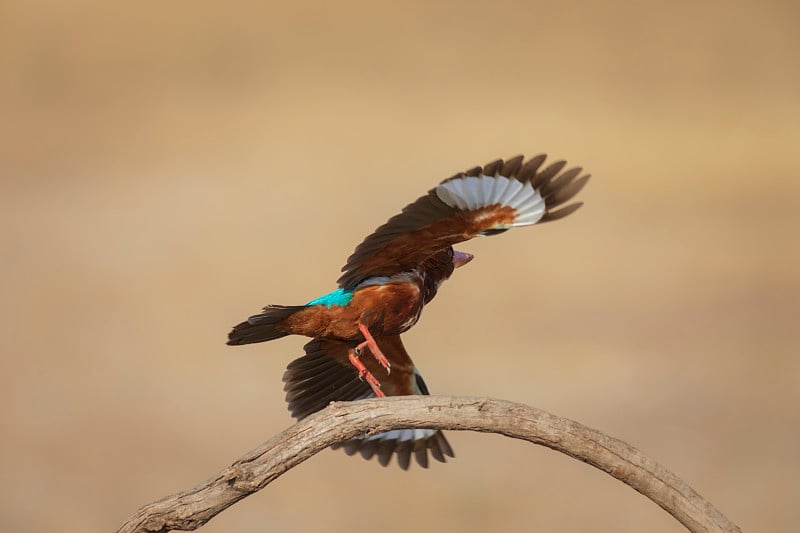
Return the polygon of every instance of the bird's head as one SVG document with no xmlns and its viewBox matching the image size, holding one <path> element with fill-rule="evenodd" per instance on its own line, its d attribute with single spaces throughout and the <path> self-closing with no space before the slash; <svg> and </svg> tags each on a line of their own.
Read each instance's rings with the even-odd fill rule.
<svg viewBox="0 0 800 533">
<path fill-rule="evenodd" d="M 453 250 L 453 247 L 447 247 L 427 259 L 422 265 L 422 272 L 424 283 L 424 300 L 426 304 L 435 296 L 440 285 L 452 275 L 454 269 L 464 265 L 473 259 L 474 255 L 467 253 Z"/>
</svg>

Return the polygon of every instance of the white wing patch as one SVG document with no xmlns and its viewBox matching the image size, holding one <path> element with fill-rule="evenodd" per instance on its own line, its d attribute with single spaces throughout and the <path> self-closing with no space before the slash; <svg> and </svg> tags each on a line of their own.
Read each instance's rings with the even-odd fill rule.
<svg viewBox="0 0 800 533">
<path fill-rule="evenodd" d="M 516 213 L 515 222 L 509 225 L 498 225 L 497 228 L 531 225 L 539 221 L 545 213 L 545 203 L 538 191 L 534 190 L 529 181 L 522 182 L 516 179 L 499 176 L 490 176 L 482 175 L 477 177 L 472 176 L 448 181 L 437 186 L 435 190 L 438 197 L 445 203 L 451 207 L 466 211 L 471 211 L 487 206 L 498 204 L 515 208 Z"/>
</svg>

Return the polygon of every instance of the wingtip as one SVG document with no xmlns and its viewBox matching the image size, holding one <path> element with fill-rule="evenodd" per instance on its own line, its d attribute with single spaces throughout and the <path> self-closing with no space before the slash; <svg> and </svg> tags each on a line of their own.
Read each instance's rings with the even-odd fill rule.
<svg viewBox="0 0 800 533">
<path fill-rule="evenodd" d="M 548 222 L 558 220 L 572 214 L 583 206 L 585 202 L 575 202 L 577 203 L 570 204 L 557 210 L 553 211 L 548 211 L 542 218 L 540 222 Z"/>
</svg>

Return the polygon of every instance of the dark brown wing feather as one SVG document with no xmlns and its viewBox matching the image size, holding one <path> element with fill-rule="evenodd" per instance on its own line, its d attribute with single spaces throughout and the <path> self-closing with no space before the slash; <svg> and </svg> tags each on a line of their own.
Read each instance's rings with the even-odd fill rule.
<svg viewBox="0 0 800 533">
<path fill-rule="evenodd" d="M 348 259 L 338 283 L 340 287 L 350 288 L 367 278 L 375 276 L 389 276 L 413 269 L 439 250 L 482 234 L 496 234 L 505 230 L 491 230 L 496 225 L 514 222 L 514 209 L 497 203 L 472 210 L 466 210 L 453 207 L 441 200 L 434 187 L 425 195 L 416 200 L 362 241 Z M 572 198 L 588 180 L 588 175 L 575 179 L 581 172 L 580 168 L 571 169 L 556 178 L 567 162 L 558 161 L 539 171 L 547 156 L 542 153 L 525 162 L 522 155 L 505 161 L 499 159 L 488 164 L 459 173 L 440 183 L 476 176 L 502 176 L 515 179 L 523 183 L 530 182 L 545 200 L 546 210 L 540 221 L 556 220 L 573 212 L 582 204 L 573 204 L 556 211 L 551 210 Z"/>
<path fill-rule="evenodd" d="M 421 230 L 428 228 L 437 221 L 447 220 L 454 216 L 458 211 L 442 202 L 433 189 L 427 194 L 404 208 L 401 213 L 393 217 L 358 245 L 342 269 L 344 273 L 338 280 L 338 286 L 348 288 L 356 285 L 367 277 L 384 275 L 388 276 L 409 270 L 440 249 L 449 246 L 440 244 L 433 233 L 434 241 L 429 243 L 421 242 L 415 254 L 412 245 L 415 239 L 419 240 Z M 403 262 L 402 257 L 409 254 L 408 259 Z M 393 269 L 392 264 L 398 264 Z M 401 260 L 402 265 L 396 263 Z"/>
<path fill-rule="evenodd" d="M 303 348 L 307 354 L 289 363 L 283 378 L 289 410 L 294 418 L 300 420 L 324 408 L 332 401 L 350 401 L 374 397 L 374 393 L 366 382 L 360 380 L 354 368 L 347 363 L 348 350 L 352 346 L 348 343 L 319 339 L 313 339 Z M 439 431 L 419 430 L 398 430 L 352 439 L 333 446 L 334 449 L 342 447 L 349 456 L 359 452 L 367 459 L 377 455 L 380 463 L 386 467 L 393 456 L 397 457 L 398 463 L 404 470 L 409 467 L 412 455 L 420 466 L 426 469 L 429 463 L 428 452 L 437 461 L 446 462 L 445 456 L 454 457 L 453 451 L 444 435 Z M 393 366 L 392 379 L 384 379 L 382 386 L 387 396 L 403 394 L 430 394 L 421 376 L 412 365 L 403 365 L 403 357 L 397 358 L 397 351 L 402 350 L 401 356 L 407 356 L 398 336 L 376 340 L 386 356 L 399 363 Z M 361 356 L 366 364 L 373 358 L 368 350 Z"/>
<path fill-rule="evenodd" d="M 318 339 L 314 339 L 304 346 L 306 355 L 294 360 L 288 365 L 283 377 L 288 408 L 294 418 L 300 420 L 326 407 L 331 401 L 350 401 L 372 396 L 371 387 L 364 381 L 360 380 L 354 368 L 343 365 L 337 359 L 347 360 L 347 352 L 350 347 L 347 343 Z"/>
</svg>

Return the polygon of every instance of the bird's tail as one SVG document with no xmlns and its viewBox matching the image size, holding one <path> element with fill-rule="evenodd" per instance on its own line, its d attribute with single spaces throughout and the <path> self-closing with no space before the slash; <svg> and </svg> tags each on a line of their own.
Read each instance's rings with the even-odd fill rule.
<svg viewBox="0 0 800 533">
<path fill-rule="evenodd" d="M 234 326 L 228 336 L 228 345 L 239 345 L 262 342 L 281 338 L 292 333 L 283 327 L 285 321 L 292 315 L 306 308 L 306 306 L 275 306 L 265 307 L 262 313 L 252 316 L 246 321 Z"/>
</svg>

